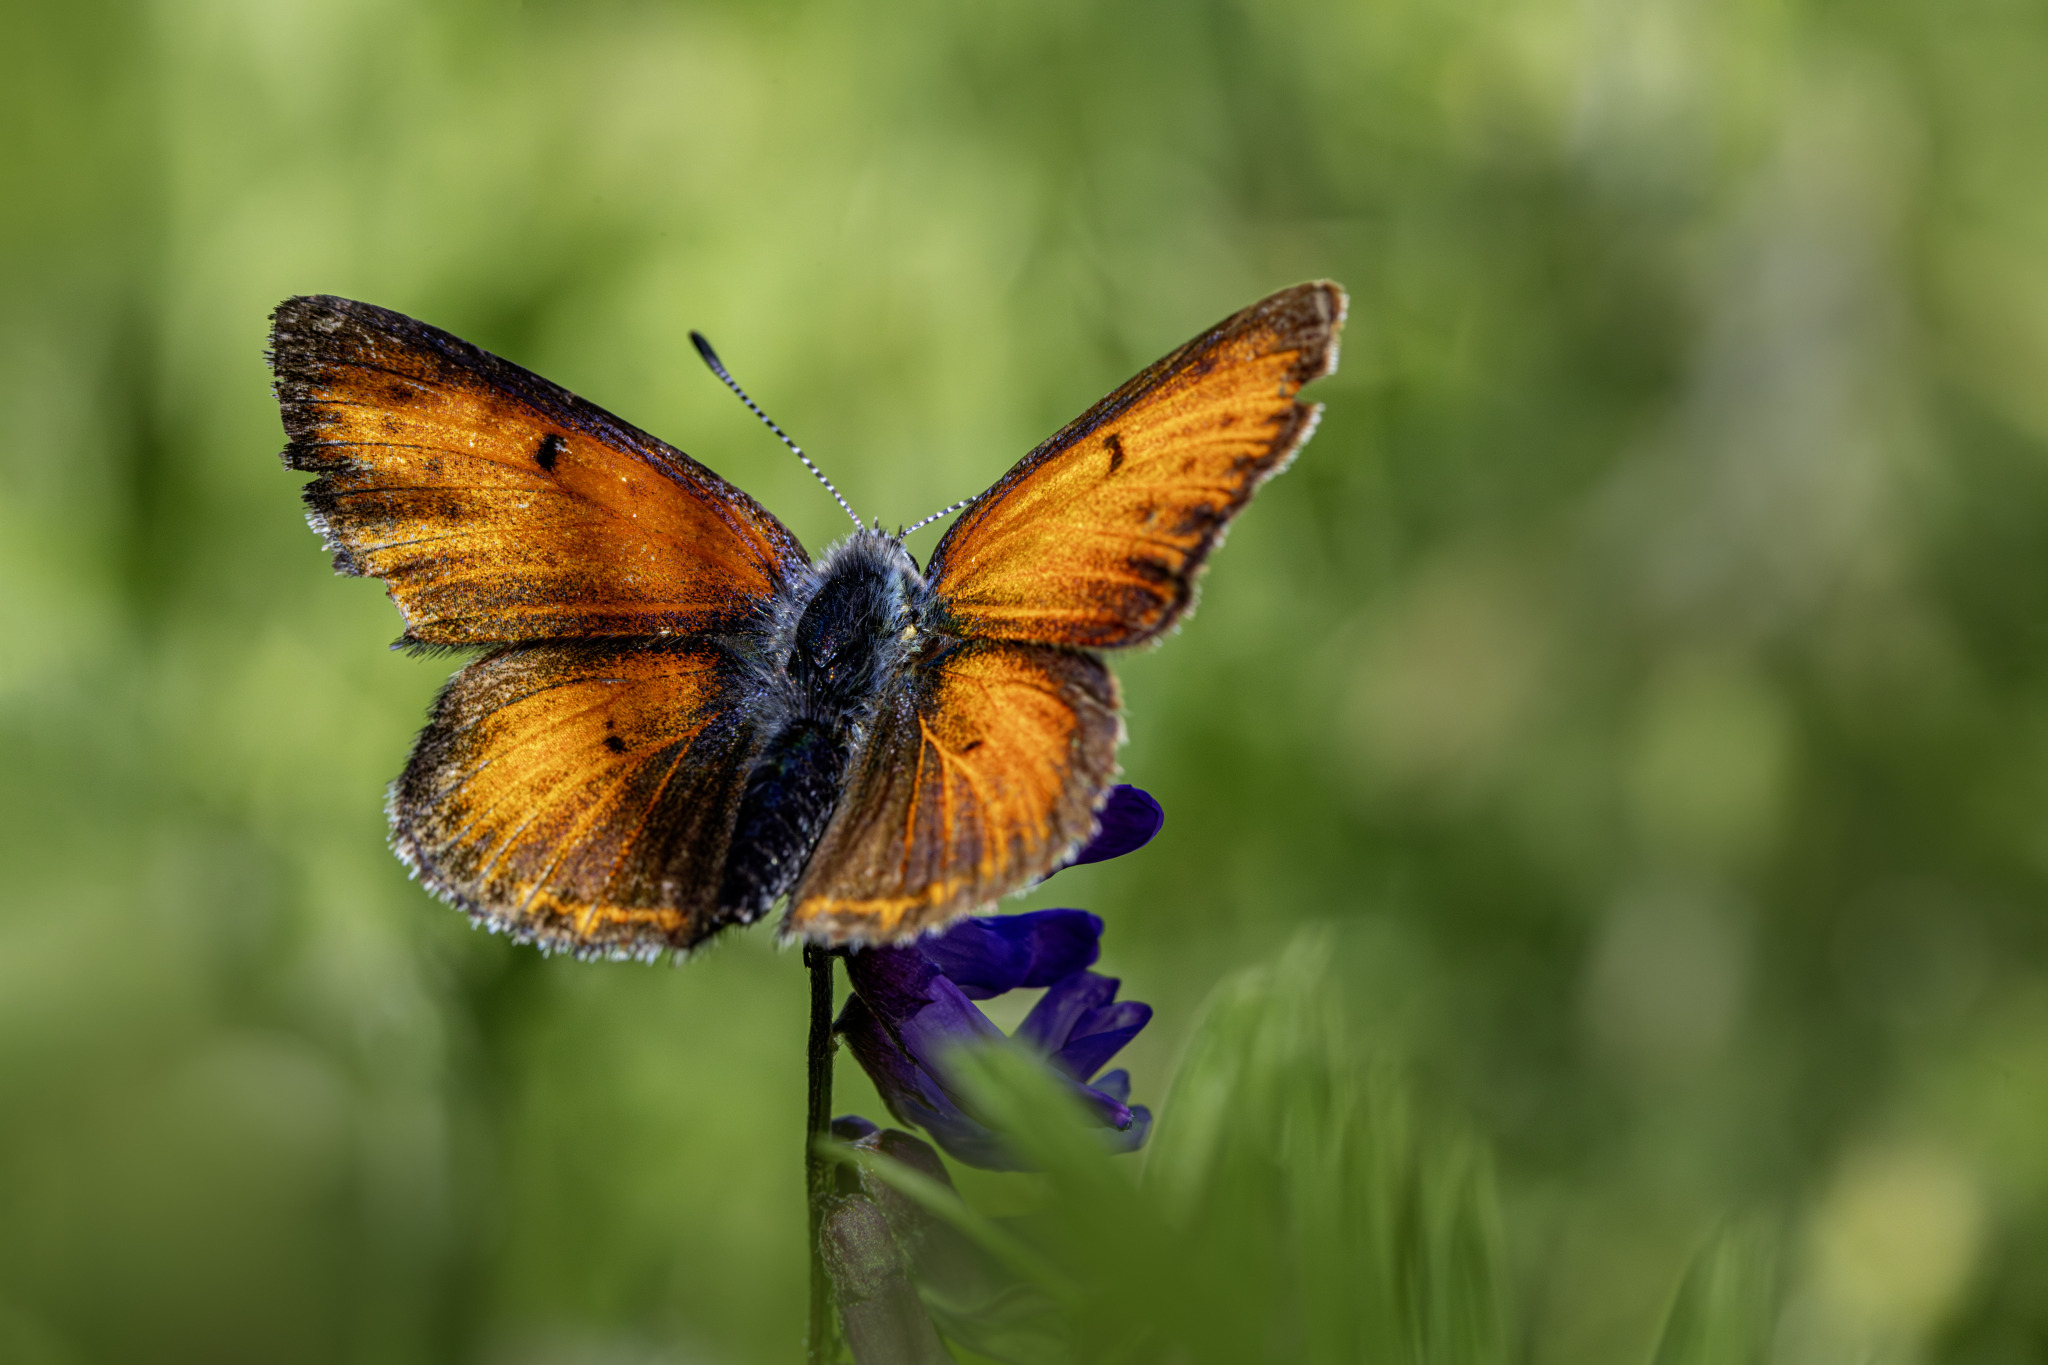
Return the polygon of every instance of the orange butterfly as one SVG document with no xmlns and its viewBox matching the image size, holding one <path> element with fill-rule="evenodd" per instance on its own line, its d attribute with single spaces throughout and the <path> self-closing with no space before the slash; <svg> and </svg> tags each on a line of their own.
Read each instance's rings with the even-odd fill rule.
<svg viewBox="0 0 2048 1365">
<path fill-rule="evenodd" d="M 1334 283 L 1285 289 L 1218 324 L 1134 377 L 968 502 L 922 573 L 897 536 L 863 528 L 813 562 L 795 537 L 757 502 L 684 454 L 524 369 L 401 314 L 334 297 L 294 297 L 274 313 L 270 353 L 293 469 L 316 474 L 303 495 L 341 573 L 381 577 L 405 621 L 402 646 L 483 651 L 444 687 L 388 802 L 395 849 L 428 888 L 487 925 L 551 949 L 636 957 L 689 948 L 729 924 L 754 922 L 787 895 L 783 934 L 823 943 L 890 943 L 930 929 L 1041 878 L 1092 833 L 1122 735 L 1117 684 L 1094 652 L 1156 640 L 1190 610 L 1197 574 L 1233 517 L 1310 436 L 1320 409 L 1295 401 L 1301 386 L 1334 370 L 1346 298 Z"/>
</svg>

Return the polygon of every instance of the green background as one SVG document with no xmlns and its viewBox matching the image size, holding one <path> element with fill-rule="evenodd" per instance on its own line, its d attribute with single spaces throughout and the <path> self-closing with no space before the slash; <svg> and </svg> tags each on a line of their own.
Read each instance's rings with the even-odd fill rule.
<svg viewBox="0 0 2048 1365">
<path fill-rule="evenodd" d="M 1350 288 L 1352 315 L 1320 435 L 1234 529 L 1182 634 L 1118 664 L 1130 711 L 1125 773 L 1164 800 L 1166 833 L 1141 856 L 1064 875 L 1033 903 L 1088 905 L 1109 920 L 1105 962 L 1159 1017 L 1129 1054 L 1139 1098 L 1157 1101 L 1211 987 L 1318 923 L 1359 1033 L 1492 1147 L 1516 1360 L 1642 1362 L 1688 1262 L 1719 1219 L 1763 1217 L 1786 1229 L 1774 1361 L 2048 1360 L 2048 34 L 2048 9 L 2018 0 L 1500 0 L 647 4 L 6 2 L 0 147 L 0 1360 L 44 1362 L 703 1362 L 792 1360 L 802 1335 L 802 970 L 763 926 L 679 968 L 546 961 L 475 932 L 408 882 L 384 846 L 381 794 L 448 663 L 386 652 L 399 623 L 374 583 L 336 578 L 302 521 L 261 356 L 267 311 L 289 293 L 338 292 L 418 315 L 542 373 L 687 449 L 761 498 L 817 549 L 844 526 L 819 488 L 696 363 L 695 326 L 866 514 L 904 523 L 971 491 L 1150 358 L 1275 287 L 1327 275 Z M 881 1112 L 849 1063 L 840 1108 Z"/>
</svg>

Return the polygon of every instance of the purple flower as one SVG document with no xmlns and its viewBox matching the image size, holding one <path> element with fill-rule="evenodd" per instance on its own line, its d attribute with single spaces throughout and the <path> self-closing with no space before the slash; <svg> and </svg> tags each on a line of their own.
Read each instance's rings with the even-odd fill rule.
<svg viewBox="0 0 2048 1365">
<path fill-rule="evenodd" d="M 1102 920 L 1082 910 L 1056 909 L 1016 915 L 971 918 L 942 933 L 902 948 L 871 948 L 847 954 L 847 970 L 854 991 L 835 1025 L 897 1119 L 924 1129 L 945 1152 L 968 1164 L 996 1170 L 1019 1168 L 998 1134 L 975 1117 L 946 1075 L 946 1053 L 964 1044 L 1001 1039 L 1001 1031 L 972 1003 L 1013 989 L 1043 986 L 1045 991 L 1014 1036 L 1048 1059 L 1127 1152 L 1143 1144 L 1152 1117 L 1145 1107 L 1129 1105 L 1129 1073 L 1095 1074 L 1150 1021 L 1150 1006 L 1115 999 L 1120 982 L 1087 969 L 1098 956 Z"/>
<path fill-rule="evenodd" d="M 1017 1030 L 1014 1038 L 1042 1055 L 1067 1079 L 1090 1110 L 1113 1132 L 1118 1150 L 1135 1150 L 1145 1139 L 1152 1118 L 1147 1108 L 1128 1105 L 1130 1079 L 1124 1070 L 1095 1074 L 1150 1021 L 1150 1006 L 1116 999 L 1119 981 L 1088 970 L 1097 959 L 1103 922 L 1084 910 L 1056 909 L 1016 915 L 974 917 L 905 947 L 860 949 L 845 956 L 853 992 L 835 1025 L 897 1119 L 922 1128 L 953 1158 L 991 1170 L 1019 1167 L 998 1134 L 973 1115 L 945 1072 L 946 1053 L 960 1046 L 1001 1039 L 1001 1031 L 972 1003 L 1023 987 L 1046 991 Z M 1098 817 L 1098 834 L 1062 866 L 1101 861 L 1136 850 L 1157 834 L 1164 816 L 1156 800 L 1138 788 L 1113 787 Z"/>
</svg>

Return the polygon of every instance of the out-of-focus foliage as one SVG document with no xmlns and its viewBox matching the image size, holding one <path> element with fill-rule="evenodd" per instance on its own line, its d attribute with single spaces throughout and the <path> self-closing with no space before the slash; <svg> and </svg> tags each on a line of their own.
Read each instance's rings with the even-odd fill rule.
<svg viewBox="0 0 2048 1365">
<path fill-rule="evenodd" d="M 1510 1358 L 1503 1346 L 1495 1212 L 1489 1175 L 1467 1137 L 1420 1132 L 1399 1089 L 1356 1056 L 1314 935 L 1273 970 L 1251 970 L 1230 982 L 1191 1041 L 1139 1186 L 1134 1163 L 1120 1162 L 1075 1110 L 1075 1102 L 1032 1058 L 1004 1050 L 962 1060 L 967 1086 L 1043 1172 L 1045 1201 L 1009 1226 L 966 1220 L 993 1257 L 1017 1240 L 1036 1253 L 1020 1263 L 1020 1276 L 1067 1311 L 1070 1359 L 1108 1362 L 1138 1359 L 1207 1363 L 1383 1361 L 1427 1365 L 1499 1365 Z M 978 1345 L 970 1327 L 940 1315 L 948 1333 Z M 1061 1354 L 1016 1352 L 1001 1357 L 1033 1365 Z"/>
<path fill-rule="evenodd" d="M 1767 1221 L 1754 1218 L 1729 1222 L 1702 1249 L 1677 1294 L 1653 1365 L 1764 1365 L 1773 1358 L 1771 1332 L 1781 1302 L 1777 1233 Z"/>
<path fill-rule="evenodd" d="M 336 291 L 414 313 L 528 365 L 685 447 L 760 496 L 815 547 L 838 533 L 831 503 L 694 361 L 695 325 L 868 514 L 905 522 L 974 489 L 1136 367 L 1269 288 L 1327 274 L 1352 289 L 1353 315 L 1321 434 L 1232 533 L 1195 621 L 1161 649 L 1119 662 L 1132 720 L 1125 769 L 1166 803 L 1167 830 L 1142 856 L 1064 874 L 1042 897 L 1105 915 L 1107 967 L 1160 1014 L 1130 1055 L 1139 1100 L 1157 1099 L 1215 983 L 1316 920 L 1359 1047 L 1403 1064 L 1430 1112 L 1462 1115 L 1493 1152 L 1508 1349 L 1534 1363 L 1736 1358 L 1757 1335 L 1769 1360 L 2037 1360 L 2048 1347 L 2048 269 L 2048 10 L 2014 0 L 1639 0 L 760 4 L 11 0 L 0 142 L 0 1359 L 35 1361 L 781 1361 L 801 1338 L 802 970 L 758 932 L 677 971 L 541 960 L 479 935 L 410 886 L 382 846 L 381 793 L 447 663 L 384 653 L 397 621 L 372 584 L 334 578 L 301 522 L 260 355 L 266 311 L 288 293 Z M 1784 1229 L 1777 1253 L 1701 1251 L 1747 1220 Z M 1001 1214 L 1015 1177 L 960 1176 L 971 1204 Z M 1740 1316 L 1766 1260 L 1778 1306 L 1758 1328 Z M 880 1111 L 847 1066 L 841 1108 Z"/>
<path fill-rule="evenodd" d="M 1119 1159 L 1095 1120 L 1031 1053 L 983 1040 L 954 1055 L 954 1077 L 1041 1174 L 1035 1203 L 1005 1220 L 982 1216 L 957 1196 L 930 1147 L 898 1131 L 829 1147 L 854 1172 L 832 1217 L 871 1229 L 857 1261 L 833 1265 L 846 1300 L 895 1329 L 883 1350 L 849 1318 L 850 1359 L 865 1365 L 933 1356 L 932 1320 L 958 1348 L 1014 1365 L 1163 1360 L 1232 1365 L 1369 1361 L 1416 1365 L 1504 1365 L 1519 1353 L 1504 1327 L 1498 1210 L 1489 1165 L 1468 1135 L 1439 1118 L 1422 1121 L 1399 1078 L 1361 1054 L 1322 933 L 1304 933 L 1277 964 L 1239 972 L 1220 989 L 1181 1059 L 1158 1140 L 1143 1167 Z M 1663 1326 L 1653 1365 L 1756 1365 L 1768 1359 L 1769 1330 L 1781 1302 L 1773 1229 L 1753 1218 L 1721 1229 L 1694 1259 Z M 920 1291 L 930 1312 L 903 1311 Z"/>
</svg>

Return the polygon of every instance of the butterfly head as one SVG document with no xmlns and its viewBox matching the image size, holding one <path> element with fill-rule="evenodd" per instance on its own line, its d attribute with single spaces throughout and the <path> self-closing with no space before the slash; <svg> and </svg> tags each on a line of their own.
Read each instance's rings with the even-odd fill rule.
<svg viewBox="0 0 2048 1365">
<path fill-rule="evenodd" d="M 816 566 L 817 586 L 796 619 L 787 667 L 791 678 L 812 695 L 844 698 L 848 704 L 863 703 L 904 658 L 921 634 L 932 595 L 914 561 L 897 538 L 878 530 L 862 529 L 828 551 Z"/>
</svg>

